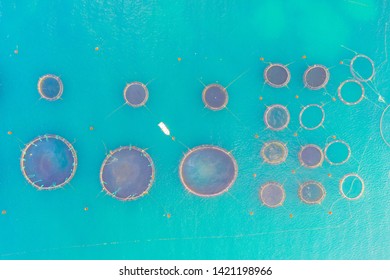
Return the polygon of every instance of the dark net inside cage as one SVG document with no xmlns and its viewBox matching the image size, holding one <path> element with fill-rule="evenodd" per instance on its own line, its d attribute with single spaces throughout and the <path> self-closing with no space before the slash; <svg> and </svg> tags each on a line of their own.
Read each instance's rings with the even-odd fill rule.
<svg viewBox="0 0 390 280">
<path fill-rule="evenodd" d="M 304 78 L 304 82 L 306 87 L 310 89 L 315 90 L 320 89 L 325 87 L 329 80 L 329 73 L 328 69 L 324 66 L 322 65 L 313 65 L 315 66 L 311 66 L 305 71 Z"/>
<path fill-rule="evenodd" d="M 324 157 L 322 150 L 318 146 L 314 145 L 305 145 L 307 146 L 303 146 L 299 154 L 299 159 L 302 165 L 309 168 L 315 168 L 321 166 L 323 161 Z"/>
<path fill-rule="evenodd" d="M 283 87 L 287 85 L 289 83 L 290 79 L 290 73 L 287 67 L 281 64 L 270 64 L 264 71 L 264 78 L 267 84 L 268 84 L 274 87 Z"/>
<path fill-rule="evenodd" d="M 285 198 L 285 193 L 284 189 L 282 185 L 276 182 L 269 182 L 265 184 L 260 188 L 259 196 L 260 194 L 260 199 L 264 205 L 272 208 L 282 206 L 284 202 Z"/>
<path fill-rule="evenodd" d="M 142 106 L 147 103 L 148 97 L 148 91 L 147 87 L 143 84 L 138 82 L 134 82 L 132 83 L 127 85 L 124 91 L 124 97 L 127 104 L 133 107 L 138 107 Z"/>
<path fill-rule="evenodd" d="M 60 187 L 70 182 L 77 168 L 77 158 L 76 153 L 72 145 L 68 141 L 61 137 L 56 135 L 45 135 L 37 138 L 28 144 L 22 152 L 21 163 L 22 172 L 28 182 L 38 189 L 51 189 Z"/>
<path fill-rule="evenodd" d="M 208 86 L 203 90 L 202 97 L 203 101 L 206 107 L 213 110 L 220 110 L 226 107 L 226 106 L 228 102 L 228 94 L 226 89 L 222 86 L 218 84 L 213 84 Z"/>
<path fill-rule="evenodd" d="M 237 165 L 233 156 L 223 149 L 215 146 L 199 146 L 189 151 L 182 160 L 180 166 L 180 176 L 182 183 L 189 192 L 201 196 L 213 196 L 221 194 L 228 190 L 233 184 L 237 176 Z"/>
<path fill-rule="evenodd" d="M 133 146 L 131 147 L 122 147 L 114 151 L 107 156 L 102 165 L 100 177 L 102 186 L 108 193 L 116 198 L 123 200 L 134 200 L 146 194 L 154 182 L 154 165 L 149 155 L 143 150 Z"/>
</svg>

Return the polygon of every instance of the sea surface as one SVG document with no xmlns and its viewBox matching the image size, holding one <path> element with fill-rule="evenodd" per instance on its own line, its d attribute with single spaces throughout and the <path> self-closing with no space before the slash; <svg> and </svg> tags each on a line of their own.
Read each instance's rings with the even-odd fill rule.
<svg viewBox="0 0 390 280">
<path fill-rule="evenodd" d="M 384 111 L 390 101 L 390 68 L 387 60 L 390 36 L 390 5 L 385 1 L 364 0 L 338 1 L 274 0 L 250 1 L 203 1 L 57 0 L 0 0 L 0 259 L 390 259 L 390 146 L 390 112 Z M 79 164 L 74 179 L 63 188 L 51 191 L 39 191 L 27 183 L 20 169 L 21 151 L 28 142 L 43 134 L 57 134 L 71 142 L 77 152 Z M 231 152 L 238 164 L 238 177 L 232 188 L 225 194 L 211 198 L 202 198 L 189 193 L 180 182 L 178 166 L 185 152 L 194 147 L 206 144 L 219 146 Z M 135 201 L 123 202 L 105 194 L 98 178 L 101 165 L 108 152 L 124 145 L 134 145 L 146 150 L 154 162 L 156 170 L 155 182 L 147 195 Z M 349 65 L 355 54 L 365 54 L 375 63 L 375 76 L 364 84 L 365 98 L 357 105 L 347 106 L 338 99 L 337 90 L 341 82 L 353 78 Z M 351 151 L 351 158 L 344 165 L 331 165 L 326 161 L 317 169 L 301 168 L 297 153 L 303 145 L 314 144 L 323 148 L 335 139 L 347 142 Z M 204 107 L 201 96 L 204 85 L 217 82 L 227 88 L 229 96 L 228 107 L 216 113 Z M 51 102 L 41 99 L 37 90 L 38 78 L 48 73 L 60 76 L 65 87 L 61 100 Z M 277 132 L 267 129 L 263 121 L 264 111 L 272 104 L 286 105 L 292 117 L 287 129 Z M 272 166 L 263 162 L 260 153 L 263 142 L 277 139 L 287 145 L 290 154 L 284 164 Z M 150 96 L 146 106 L 137 109 L 124 105 L 123 88 L 133 80 L 147 84 Z M 304 87 L 303 74 L 307 66 L 321 63 L 329 69 L 330 79 L 325 89 L 312 91 Z M 272 180 L 284 185 L 286 196 L 283 206 L 275 208 L 264 207 L 259 199 L 259 188 Z M 307 104 L 320 104 L 325 112 L 324 126 L 312 131 L 300 129 L 299 112 Z M 263 71 L 271 62 L 287 65 L 292 78 L 287 87 L 276 89 L 264 83 Z M 357 173 L 365 182 L 364 194 L 358 200 L 347 200 L 340 195 L 339 180 L 348 173 Z M 307 205 L 298 196 L 299 185 L 311 179 L 320 182 L 326 190 L 326 197 L 320 205 Z M 163 134 L 157 125 L 161 120 L 168 126 L 175 141 Z M 359 72 L 370 75 L 370 64 L 362 61 Z"/>
</svg>

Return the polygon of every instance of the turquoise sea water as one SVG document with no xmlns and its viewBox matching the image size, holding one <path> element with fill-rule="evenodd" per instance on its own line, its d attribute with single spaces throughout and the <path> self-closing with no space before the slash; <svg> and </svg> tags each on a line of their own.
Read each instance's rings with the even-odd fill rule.
<svg viewBox="0 0 390 280">
<path fill-rule="evenodd" d="M 390 208 L 389 165 L 390 149 L 380 136 L 380 117 L 390 99 L 390 71 L 385 44 L 390 32 L 388 27 L 390 8 L 386 1 L 290 1 L 274 0 L 252 1 L 86 1 L 0 0 L 0 211 L 0 258 L 5 259 L 272 259 L 390 259 Z M 61 135 L 73 143 L 80 163 L 71 184 L 55 191 L 38 191 L 27 183 L 20 170 L 19 161 L 22 147 L 35 137 L 47 133 Z M 191 148 L 203 144 L 218 145 L 232 152 L 239 166 L 238 178 L 229 193 L 213 198 L 199 198 L 187 192 L 180 183 L 178 165 L 186 149 L 180 142 Z M 147 149 L 156 166 L 156 180 L 148 195 L 135 201 L 120 202 L 102 192 L 99 177 L 100 166 L 108 151 L 129 143 Z M 347 65 L 355 54 L 341 45 L 370 56 L 378 67 L 374 81 L 365 84 L 367 98 L 355 106 L 345 106 L 337 97 L 337 88 L 341 82 L 352 77 Z M 331 166 L 326 161 L 321 168 L 311 170 L 299 167 L 297 155 L 302 145 L 315 144 L 323 148 L 334 137 L 348 143 L 353 155 L 345 165 Z M 228 109 L 216 112 L 205 109 L 201 99 L 202 85 L 216 82 L 228 87 L 229 97 Z M 48 73 L 59 75 L 64 83 L 63 99 L 52 103 L 38 98 L 37 85 L 39 77 Z M 266 130 L 262 119 L 267 106 L 277 103 L 287 106 L 291 115 L 290 127 L 280 132 Z M 287 197 L 283 207 L 273 209 L 262 206 L 258 197 L 259 186 L 269 181 L 278 181 L 284 185 Z M 311 91 L 303 87 L 302 76 L 307 66 L 317 63 L 329 67 L 331 75 L 327 90 Z M 268 62 L 288 63 L 292 78 L 288 88 L 277 89 L 264 85 L 263 72 Z M 299 129 L 299 113 L 302 107 L 311 103 L 324 104 L 326 115 L 324 127 L 313 131 Z M 277 139 L 288 144 L 289 154 L 286 163 L 276 166 L 264 165 L 259 155 L 263 142 Z M 133 81 L 148 83 L 150 96 L 146 107 L 135 109 L 125 106 L 122 93 L 126 83 Z M 355 202 L 342 199 L 338 189 L 339 179 L 351 172 L 358 173 L 365 181 L 365 194 Z M 314 179 L 324 184 L 327 194 L 321 205 L 307 205 L 298 200 L 298 184 Z M 390 142 L 390 112 L 383 117 L 383 137 Z M 168 125 L 176 141 L 164 135 L 157 125 L 161 120 Z M 380 95 L 386 102 L 377 101 Z M 363 64 L 361 71 L 368 71 Z"/>
</svg>

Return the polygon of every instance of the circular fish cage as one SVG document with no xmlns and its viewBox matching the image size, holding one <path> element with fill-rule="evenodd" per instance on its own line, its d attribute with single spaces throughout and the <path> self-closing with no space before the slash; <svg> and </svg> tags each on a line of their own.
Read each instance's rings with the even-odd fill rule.
<svg viewBox="0 0 390 280">
<path fill-rule="evenodd" d="M 365 90 L 363 85 L 357 80 L 350 79 L 345 81 L 344 81 L 339 85 L 338 90 L 338 96 L 341 101 L 345 104 L 350 106 L 358 104 L 364 99 L 365 95 Z M 353 87 L 352 93 L 350 92 L 345 92 L 347 87 L 351 88 L 349 90 Z"/>
<path fill-rule="evenodd" d="M 268 128 L 274 131 L 280 131 L 286 128 L 288 125 L 290 121 L 290 114 L 288 110 L 285 106 L 278 104 L 268 106 L 264 114 L 264 122 L 267 127 Z"/>
<path fill-rule="evenodd" d="M 324 199 L 326 195 L 326 193 L 325 189 L 321 183 L 314 181 L 309 181 L 300 185 L 298 192 L 299 197 L 304 203 L 309 204 L 321 204 L 321 203 Z"/>
<path fill-rule="evenodd" d="M 283 187 L 280 183 L 274 182 L 268 182 L 261 186 L 261 187 L 259 191 L 259 197 L 262 203 L 266 206 L 272 208 L 274 208 L 282 206 L 285 200 L 286 195 Z"/>
<path fill-rule="evenodd" d="M 148 153 L 144 150 L 134 146 L 126 146 L 115 149 L 107 155 L 102 164 L 100 172 L 100 181 L 103 188 L 108 194 L 117 199 L 126 201 L 138 199 L 148 193 L 154 182 L 155 174 L 155 168 L 152 160 Z"/>
<path fill-rule="evenodd" d="M 322 126 L 325 120 L 325 112 L 322 106 L 315 104 L 310 104 L 308 105 L 303 107 L 299 115 L 299 119 L 300 125 L 303 129 L 308 130 L 315 130 Z"/>
<path fill-rule="evenodd" d="M 228 101 L 228 94 L 226 88 L 218 84 L 211 84 L 207 86 L 203 89 L 202 95 L 202 99 L 205 106 L 209 109 L 216 111 L 224 109 L 227 105 Z"/>
<path fill-rule="evenodd" d="M 271 64 L 265 68 L 264 73 L 264 78 L 266 83 L 271 86 L 275 88 L 280 88 L 285 87 L 287 86 L 289 82 L 291 77 L 289 69 L 284 65 L 276 63 L 277 64 Z"/>
<path fill-rule="evenodd" d="M 345 142 L 340 140 L 336 140 L 327 144 L 324 150 L 325 158 L 331 165 L 341 165 L 347 162 L 349 159 L 351 155 L 351 151 L 350 146 Z"/>
<path fill-rule="evenodd" d="M 126 85 L 125 89 L 124 90 L 124 98 L 126 103 L 130 106 L 135 108 L 140 107 L 145 105 L 148 100 L 149 96 L 149 92 L 146 85 L 140 82 L 133 82 L 131 83 Z"/>
<path fill-rule="evenodd" d="M 40 190 L 50 190 L 62 187 L 70 182 L 74 176 L 77 168 L 77 157 L 76 152 L 72 145 L 67 140 L 60 136 L 56 135 L 44 135 L 36 138 L 26 145 L 22 152 L 20 164 L 22 173 L 29 184 Z"/>
<path fill-rule="evenodd" d="M 321 166 L 323 162 L 324 158 L 324 155 L 320 147 L 316 146 L 318 145 L 309 144 L 302 147 L 299 153 L 299 160 L 302 166 L 313 169 Z"/>
<path fill-rule="evenodd" d="M 49 101 L 55 101 L 61 98 L 61 97 L 63 93 L 63 84 L 60 78 L 57 76 L 50 74 L 49 74 L 42 76 L 38 81 L 38 91 L 41 97 L 42 98 Z"/>
<path fill-rule="evenodd" d="M 354 56 L 350 62 L 350 71 L 354 78 L 359 81 L 362 82 L 368 82 L 372 80 L 374 78 L 375 74 L 375 65 L 373 60 L 367 56 L 362 54 L 358 54 Z M 367 74 L 366 69 L 370 67 L 370 69 Z M 363 69 L 360 68 L 365 68 Z"/>
<path fill-rule="evenodd" d="M 269 164 L 274 165 L 280 164 L 286 161 L 288 155 L 288 151 L 287 147 L 283 142 L 277 141 L 270 141 L 265 143 L 264 144 L 260 153 L 261 156 L 264 161 L 265 162 Z"/>
<path fill-rule="evenodd" d="M 326 87 L 330 77 L 330 74 L 328 68 L 322 65 L 317 64 L 315 65 L 309 66 L 306 70 L 304 74 L 304 86 L 312 90 L 318 90 L 322 88 Z"/>
<path fill-rule="evenodd" d="M 235 158 L 227 151 L 217 146 L 207 145 L 203 145 L 194 148 L 187 152 L 181 161 L 179 168 L 179 173 L 182 184 L 188 191 L 198 196 L 207 197 L 217 196 L 226 192 L 231 188 L 237 178 L 238 168 Z"/>
<path fill-rule="evenodd" d="M 354 173 L 349 173 L 351 174 L 347 174 L 340 180 L 339 185 L 339 190 L 342 196 L 343 197 L 348 200 L 356 200 L 362 197 L 365 188 L 365 184 L 363 180 L 358 174 Z"/>
</svg>

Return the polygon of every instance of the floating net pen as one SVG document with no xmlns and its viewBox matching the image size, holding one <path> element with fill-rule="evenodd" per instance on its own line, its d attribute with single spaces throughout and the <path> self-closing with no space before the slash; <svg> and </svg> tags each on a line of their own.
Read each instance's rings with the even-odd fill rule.
<svg viewBox="0 0 390 280">
<path fill-rule="evenodd" d="M 326 193 L 325 189 L 321 183 L 314 181 L 309 181 L 300 185 L 298 192 L 299 197 L 304 203 L 309 204 L 320 204 L 324 199 L 326 195 Z"/>
<path fill-rule="evenodd" d="M 265 162 L 269 164 L 274 165 L 280 164 L 286 161 L 288 154 L 288 149 L 286 145 L 282 142 L 278 141 L 270 141 L 265 143 L 264 144 L 260 153 L 261 156 L 264 161 Z"/>
<path fill-rule="evenodd" d="M 57 135 L 44 135 L 36 138 L 26 145 L 22 152 L 20 164 L 21 164 L 21 170 L 25 178 L 31 185 L 40 190 L 49 190 L 59 188 L 69 183 L 74 176 L 77 168 L 77 157 L 76 152 L 71 144 L 65 139 Z"/>
<path fill-rule="evenodd" d="M 322 65 L 317 64 L 308 67 L 304 74 L 304 86 L 312 90 L 318 90 L 325 87 L 329 81 L 330 75 L 328 68 Z"/>
<path fill-rule="evenodd" d="M 181 161 L 179 169 L 179 173 L 182 184 L 189 192 L 202 197 L 210 197 L 222 194 L 230 189 L 236 180 L 238 169 L 235 158 L 228 152 L 220 147 L 209 145 L 203 145 L 194 148 L 187 152 Z"/>
<path fill-rule="evenodd" d="M 354 78 L 359 81 L 362 82 L 368 82 L 372 80 L 374 78 L 375 74 L 375 67 L 374 62 L 372 59 L 365 55 L 361 54 L 358 54 L 354 56 L 350 62 L 350 71 Z M 363 71 L 357 69 L 358 67 L 359 69 L 358 64 L 363 64 L 364 68 L 368 68 L 365 66 L 369 66 L 370 70 L 368 73 L 363 73 Z"/>
<path fill-rule="evenodd" d="M 355 200 L 359 199 L 363 195 L 365 187 L 364 181 L 363 180 L 359 175 L 354 173 L 349 173 L 351 174 L 347 174 L 340 180 L 339 185 L 339 190 L 342 196 L 346 199 L 351 200 Z"/>
<path fill-rule="evenodd" d="M 286 65 L 279 64 L 271 64 L 265 68 L 264 73 L 264 78 L 266 83 L 271 86 L 277 88 L 281 88 L 287 86 L 290 80 L 290 72 Z"/>
<path fill-rule="evenodd" d="M 59 99 L 62 95 L 63 91 L 63 84 L 60 78 L 57 76 L 50 74 L 48 74 L 41 77 L 38 82 L 38 91 L 41 97 L 46 100 L 50 101 L 54 101 Z"/>
<path fill-rule="evenodd" d="M 227 105 L 228 101 L 228 94 L 226 88 L 218 84 L 211 84 L 207 86 L 203 89 L 202 96 L 202 100 L 205 106 L 210 109 L 216 111 L 224 109 Z"/>
<path fill-rule="evenodd" d="M 308 105 L 303 107 L 299 115 L 299 119 L 300 125 L 303 129 L 308 130 L 315 130 L 322 126 L 325 120 L 325 112 L 322 106 L 315 104 L 310 104 Z"/>
<path fill-rule="evenodd" d="M 134 200 L 146 195 L 153 184 L 155 176 L 155 170 L 153 162 L 151 158 L 146 151 L 134 146 L 123 146 L 109 153 L 104 160 L 100 172 L 100 181 L 103 188 L 108 194 L 117 199 L 122 200 Z"/>
<path fill-rule="evenodd" d="M 135 107 L 140 107 L 146 104 L 147 101 L 149 96 L 149 92 L 147 88 L 143 83 L 137 82 L 133 82 L 131 83 L 126 85 L 125 89 L 124 90 L 124 98 L 126 102 L 129 106 Z"/>
<path fill-rule="evenodd" d="M 338 90 L 338 96 L 341 101 L 345 104 L 350 106 L 358 104 L 364 99 L 365 94 L 365 90 L 363 85 L 357 80 L 350 79 L 345 81 L 344 81 L 339 85 Z M 347 86 L 348 87 L 351 92 L 346 92 L 346 91 Z M 353 88 L 352 90 L 350 89 Z"/>
<path fill-rule="evenodd" d="M 303 146 L 300 151 L 299 154 L 299 160 L 302 166 L 304 166 L 308 168 L 316 168 L 321 166 L 323 162 L 324 158 L 323 152 L 322 152 L 321 148 L 316 145 L 310 144 L 309 145 Z"/>
<path fill-rule="evenodd" d="M 285 196 L 285 191 L 283 187 L 280 183 L 274 182 L 268 182 L 261 186 L 261 187 L 259 191 L 259 197 L 262 203 L 266 206 L 271 208 L 275 208 L 283 205 L 286 195 Z"/>
<path fill-rule="evenodd" d="M 267 108 L 264 114 L 264 122 L 267 127 L 268 128 L 275 131 L 280 131 L 286 128 L 288 125 L 290 121 L 290 114 L 287 108 L 288 107 L 286 107 L 282 105 L 277 104 L 267 107 Z"/>
<path fill-rule="evenodd" d="M 345 142 L 341 140 L 336 140 L 327 144 L 324 150 L 324 153 L 326 161 L 330 163 L 332 165 L 341 165 L 347 162 L 349 159 L 351 155 L 351 150 L 349 145 Z"/>
</svg>

